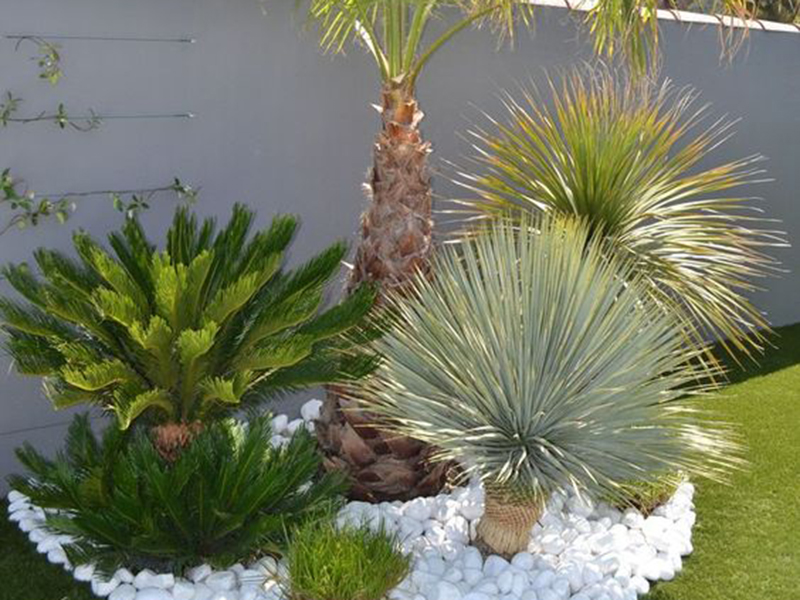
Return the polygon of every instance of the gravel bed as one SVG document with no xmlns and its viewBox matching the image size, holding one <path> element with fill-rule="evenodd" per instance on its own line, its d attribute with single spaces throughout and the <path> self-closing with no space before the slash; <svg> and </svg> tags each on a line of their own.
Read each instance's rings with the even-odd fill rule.
<svg viewBox="0 0 800 600">
<path fill-rule="evenodd" d="M 483 511 L 483 492 L 478 482 L 435 497 L 375 505 L 353 501 L 338 514 L 340 523 L 369 523 L 398 533 L 404 551 L 414 556 L 410 575 L 388 595 L 391 600 L 632 600 L 648 591 L 652 582 L 673 579 L 682 568 L 682 558 L 692 552 L 691 534 L 695 519 L 692 483 L 683 482 L 671 499 L 646 518 L 633 508 L 623 512 L 570 493 L 554 493 L 537 525 L 532 529 L 529 548 L 508 561 L 496 555 L 485 558 L 470 544 Z M 31 504 L 26 497 L 12 490 L 8 495 L 10 517 L 50 561 L 71 571 L 76 580 L 90 582 L 94 594 L 114 600 L 285 600 L 286 565 L 268 557 L 247 565 L 238 564 L 225 571 L 215 571 L 206 564 L 190 569 L 181 577 L 144 570 L 134 574 L 128 569 L 119 569 L 109 581 L 96 575 L 91 565 L 71 566 L 62 547 L 70 537 L 50 534 L 44 527 L 45 511 Z M 302 406 L 302 418 L 291 421 L 284 415 L 275 416 L 273 445 L 283 444 L 300 425 L 312 428 L 322 402 L 313 399 Z"/>
</svg>

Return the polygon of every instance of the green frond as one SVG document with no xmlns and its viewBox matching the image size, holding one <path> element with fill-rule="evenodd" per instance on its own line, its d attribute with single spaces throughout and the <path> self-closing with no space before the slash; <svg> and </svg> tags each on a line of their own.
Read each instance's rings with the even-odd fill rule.
<svg viewBox="0 0 800 600">
<path fill-rule="evenodd" d="M 277 271 L 281 261 L 281 254 L 271 254 L 263 259 L 257 270 L 242 276 L 228 286 L 220 290 L 205 310 L 203 316 L 203 322 L 210 321 L 224 323 L 234 313 L 240 309 L 253 298 Z"/>
<path fill-rule="evenodd" d="M 656 61 L 660 42 L 658 12 L 662 5 L 658 0 L 598 0 L 594 8 L 587 14 L 586 21 L 593 36 L 596 54 L 612 57 L 619 53 L 628 58 L 635 70 L 642 73 Z M 712 0 L 701 4 L 700 11 L 710 14 L 720 14 L 745 20 L 754 18 L 758 3 L 751 3 L 744 0 Z M 747 33 L 747 29 L 742 29 L 740 33 L 732 28 L 722 33 L 725 52 L 734 53 Z"/>
<path fill-rule="evenodd" d="M 456 460 L 490 487 L 540 496 L 565 487 L 613 494 L 622 482 L 676 469 L 703 476 L 718 477 L 737 463 L 737 448 L 725 429 L 698 419 L 681 401 L 686 394 L 701 392 L 694 352 L 686 351 L 674 319 L 648 300 L 646 285 L 627 261 L 608 256 L 605 244 L 578 218 L 522 218 L 515 223 L 496 222 L 483 234 L 441 250 L 434 263 L 436 278 L 416 277 L 408 296 L 388 299 L 395 318 L 388 333 L 374 345 L 383 360 L 374 375 L 353 387 L 355 400 L 386 419 L 388 428 L 439 447 L 441 460 Z"/>
<path fill-rule="evenodd" d="M 64 358 L 53 343 L 47 339 L 39 336 L 11 330 L 6 333 L 5 348 L 13 361 L 14 367 L 18 372 L 27 375 L 45 376 L 58 373 L 65 363 Z"/>
<path fill-rule="evenodd" d="M 186 270 L 184 265 L 173 265 L 170 255 L 166 253 L 162 253 L 153 255 L 153 278 L 155 286 L 155 304 L 157 312 L 174 329 L 179 329 L 182 322 L 180 300 L 180 293 L 185 281 Z"/>
<path fill-rule="evenodd" d="M 189 316 L 188 321 L 193 323 L 197 320 L 197 316 L 205 300 L 203 296 L 203 292 L 214 258 L 213 252 L 205 249 L 192 259 L 186 270 L 185 286 L 180 295 L 180 304 Z"/>
<path fill-rule="evenodd" d="M 143 414 L 146 410 L 158 409 L 168 418 L 175 418 L 175 407 L 169 393 L 165 390 L 154 388 L 132 397 L 122 391 L 114 395 L 114 402 L 111 408 L 115 412 L 120 429 L 124 431 L 128 429 L 134 420 Z"/>
<path fill-rule="evenodd" d="M 298 219 L 291 215 L 279 215 L 274 217 L 267 231 L 258 232 L 248 244 L 241 256 L 237 270 L 237 276 L 241 276 L 255 270 L 255 265 L 265 257 L 275 254 L 282 255 L 286 250 L 293 239 L 299 224 Z"/>
<path fill-rule="evenodd" d="M 123 295 L 111 289 L 103 287 L 98 287 L 93 294 L 94 305 L 102 317 L 108 319 L 113 320 L 129 329 L 135 323 L 142 320 L 146 317 L 146 306 L 136 302 L 132 297 Z"/>
<path fill-rule="evenodd" d="M 321 289 L 317 291 L 301 290 L 274 304 L 268 304 L 263 308 L 255 321 L 247 329 L 243 336 L 243 340 L 238 351 L 245 351 L 269 336 L 282 332 L 287 329 L 304 323 L 316 315 L 323 300 L 323 293 Z"/>
<path fill-rule="evenodd" d="M 552 110 L 535 91 L 524 91 L 520 99 L 505 95 L 506 120 L 489 119 L 491 128 L 474 130 L 476 174 L 463 174 L 461 184 L 479 197 L 465 201 L 468 216 L 489 217 L 524 212 L 570 215 L 585 219 L 595 233 L 607 239 L 621 256 L 632 259 L 650 284 L 650 297 L 676 315 L 691 343 L 701 346 L 709 338 L 724 338 L 730 350 L 748 353 L 761 347 L 768 322 L 745 295 L 754 288 L 751 280 L 776 272 L 777 262 L 766 253 L 770 248 L 785 245 L 782 233 L 761 227 L 769 222 L 758 217 L 746 196 L 734 190 L 756 180 L 758 156 L 707 167 L 709 154 L 731 135 L 731 124 L 723 119 L 705 124 L 707 107 L 696 107 L 696 95 L 690 90 L 675 90 L 667 83 L 659 87 L 644 81 L 629 82 L 604 71 L 597 73 L 575 71 L 560 84 L 550 83 L 555 102 Z"/>
<path fill-rule="evenodd" d="M 295 216 L 276 216 L 266 230 L 249 235 L 255 213 L 237 204 L 229 221 L 217 234 L 213 219 L 205 219 L 200 226 L 193 214 L 180 208 L 167 235 L 167 251 L 160 251 L 148 241 L 138 220 L 127 220 L 122 230 L 108 235 L 113 256 L 84 232 L 74 234 L 74 246 L 80 262 L 53 251 L 37 250 L 37 264 L 46 281 L 40 282 L 25 265 L 6 267 L 3 272 L 28 303 L 0 298 L 0 327 L 6 336 L 6 345 L 19 373 L 44 376 L 44 390 L 57 409 L 84 403 L 114 409 L 121 427 L 130 427 L 137 418 L 146 421 L 215 419 L 235 411 L 242 398 L 251 396 L 252 387 L 276 371 L 296 365 L 327 349 L 320 340 L 334 340 L 338 331 L 353 328 L 371 298 L 360 293 L 341 307 L 320 315 L 307 334 L 297 331 L 316 316 L 327 284 L 337 272 L 346 247 L 338 243 L 289 273 L 281 272 L 285 252 L 298 226 Z"/>
<path fill-rule="evenodd" d="M 82 340 L 78 341 L 60 343 L 55 347 L 67 362 L 85 365 L 96 362 L 102 359 L 102 354 L 99 348 L 94 345 L 90 341 Z"/>
<path fill-rule="evenodd" d="M 242 356 L 236 363 L 237 367 L 241 369 L 259 371 L 272 370 L 292 366 L 310 355 L 313 349 L 314 340 L 311 336 L 293 335 L 285 339 L 269 340 L 259 345 L 251 351 Z"/>
<path fill-rule="evenodd" d="M 29 266 L 25 263 L 17 265 L 10 264 L 2 267 L 1 273 L 3 278 L 9 282 L 16 292 L 17 292 L 33 304 L 42 308 L 47 306 L 45 294 L 45 288 L 31 272 Z"/>
<path fill-rule="evenodd" d="M 333 307 L 299 329 L 298 334 L 311 336 L 317 341 L 327 339 L 341 334 L 354 327 L 363 323 L 373 306 L 377 296 L 377 291 L 374 286 L 366 284 L 360 286 L 339 304 Z"/>
<path fill-rule="evenodd" d="M 0 318 L 4 327 L 10 327 L 21 332 L 36 336 L 59 339 L 60 340 L 71 339 L 75 335 L 73 329 L 62 322 L 36 307 L 26 306 L 6 298 L 0 298 Z"/>
<path fill-rule="evenodd" d="M 96 392 L 110 387 L 138 381 L 138 375 L 127 365 L 118 359 L 110 359 L 88 365 L 82 368 L 66 366 L 61 369 L 61 376 L 64 381 L 74 387 L 87 392 Z"/>
<path fill-rule="evenodd" d="M 88 391 L 70 386 L 59 377 L 46 377 L 43 381 L 43 389 L 46 396 L 49 399 L 55 410 L 62 410 L 74 407 L 86 403 L 98 405 L 102 405 L 105 399 L 101 393 Z"/>
<path fill-rule="evenodd" d="M 127 218 L 121 232 L 111 232 L 108 236 L 109 243 L 113 249 L 118 259 L 132 279 L 148 298 L 153 298 L 153 283 L 151 273 L 151 267 L 152 255 L 155 251 L 155 247 L 148 240 L 137 218 Z"/>
<path fill-rule="evenodd" d="M 219 329 L 218 325 L 213 322 L 208 322 L 205 326 L 200 329 L 186 329 L 179 334 L 177 341 L 177 348 L 181 361 L 184 365 L 188 365 L 204 355 L 211 349 L 214 343 L 214 339 Z"/>
<path fill-rule="evenodd" d="M 100 447 L 92 429 L 88 413 L 74 416 L 68 428 L 65 440 L 64 453 L 65 457 L 69 460 L 70 464 L 76 467 L 87 468 L 97 464 L 101 457 Z"/>
<path fill-rule="evenodd" d="M 52 285 L 67 288 L 85 298 L 89 298 L 94 288 L 100 284 L 100 279 L 94 272 L 81 266 L 75 261 L 59 252 L 40 248 L 34 252 L 35 260 L 41 273 Z"/>
<path fill-rule="evenodd" d="M 220 403 L 232 405 L 238 405 L 252 382 L 252 373 L 245 371 L 240 371 L 232 378 L 228 379 L 220 377 L 208 377 L 200 381 L 198 385 L 201 392 L 203 405 L 205 409 L 214 403 Z"/>
<path fill-rule="evenodd" d="M 173 332 L 166 321 L 161 317 L 156 315 L 151 318 L 146 328 L 139 323 L 134 323 L 130 330 L 131 337 L 144 349 L 152 353 L 157 359 L 169 363 L 171 358 L 173 345 Z"/>
<path fill-rule="evenodd" d="M 90 257 L 95 270 L 110 286 L 115 291 L 121 296 L 129 298 L 136 304 L 143 307 L 147 307 L 147 299 L 135 280 L 130 276 L 122 265 L 101 249 L 98 247 L 92 250 Z"/>
</svg>

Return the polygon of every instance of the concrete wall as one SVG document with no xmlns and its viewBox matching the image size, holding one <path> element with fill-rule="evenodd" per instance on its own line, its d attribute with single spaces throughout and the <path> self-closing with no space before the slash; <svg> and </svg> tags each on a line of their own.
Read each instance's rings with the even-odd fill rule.
<svg viewBox="0 0 800 600">
<path fill-rule="evenodd" d="M 93 133 L 63 132 L 46 123 L 0 129 L 0 164 L 23 176 L 40 192 L 147 187 L 170 181 L 175 176 L 202 188 L 198 212 L 224 216 L 235 201 L 246 201 L 259 210 L 261 223 L 275 212 L 289 211 L 301 215 L 304 224 L 293 250 L 293 260 L 311 255 L 335 238 L 352 235 L 364 202 L 359 191 L 378 119 L 369 104 L 376 99 L 377 85 L 373 66 L 363 52 L 353 48 L 346 58 L 320 56 L 313 33 L 302 31 L 302 16 L 293 13 L 293 1 L 268 0 L 264 14 L 260 0 L 3 0 L 2 34 L 28 33 L 115 36 L 196 38 L 195 44 L 97 41 L 63 41 L 65 79 L 56 88 L 37 80 L 32 45 L 14 52 L 14 41 L 0 38 L 0 91 L 11 90 L 26 99 L 22 110 L 29 115 L 63 102 L 75 114 L 90 107 L 100 113 L 125 115 L 193 112 L 195 119 L 110 120 Z M 680 85 L 696 85 L 719 112 L 743 117 L 736 136 L 717 157 L 721 160 L 761 152 L 770 158 L 767 167 L 775 180 L 757 190 L 769 215 L 783 220 L 786 230 L 800 232 L 800 34 L 753 32 L 747 49 L 729 66 L 720 65 L 717 30 L 666 23 L 664 27 L 665 73 Z M 497 89 L 527 78 L 541 79 L 543 69 L 564 67 L 592 57 L 584 38 L 563 9 L 542 9 L 535 35 L 519 35 L 514 49 L 500 49 L 487 31 L 465 33 L 433 60 L 418 87 L 426 117 L 423 130 L 435 147 L 435 166 L 464 155 L 469 148 L 455 133 L 464 130 L 475 109 L 498 110 Z M 16 469 L 12 449 L 27 439 L 48 450 L 59 446 L 69 414 L 53 412 L 35 380 L 20 379 L 0 358 L 0 477 Z M 68 248 L 71 229 L 80 226 L 100 236 L 121 222 L 106 198 L 86 199 L 67 227 L 50 224 L 25 232 L 12 232 L 0 237 L 1 261 L 23 261 L 39 245 Z M 776 325 L 800 321 L 800 250 L 781 252 L 785 265 L 795 273 L 767 283 L 769 289 L 755 298 Z M 166 197 L 143 216 L 155 240 L 163 233 L 174 202 Z M 439 178 L 435 188 L 442 197 L 453 191 Z"/>
</svg>

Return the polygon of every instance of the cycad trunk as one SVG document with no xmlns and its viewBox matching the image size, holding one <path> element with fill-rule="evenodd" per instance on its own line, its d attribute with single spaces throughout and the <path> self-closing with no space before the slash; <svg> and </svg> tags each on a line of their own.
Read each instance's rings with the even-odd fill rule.
<svg viewBox="0 0 800 600">
<path fill-rule="evenodd" d="M 423 116 L 410 89 L 399 82 L 384 85 L 380 110 L 383 125 L 374 146 L 374 162 L 365 187 L 370 203 L 362 217 L 360 243 L 348 284 L 348 291 L 363 282 L 379 282 L 382 294 L 402 293 L 403 286 L 419 270 L 427 272 L 432 244 L 431 190 L 428 166 L 429 144 L 423 140 L 418 127 Z M 430 447 L 417 441 L 384 432 L 375 416 L 356 409 L 331 386 L 328 392 L 317 429 L 319 440 L 324 452 L 326 468 L 342 470 L 349 474 L 352 482 L 351 497 L 370 501 L 401 500 L 438 493 L 447 477 L 448 465 L 429 463 Z"/>
</svg>

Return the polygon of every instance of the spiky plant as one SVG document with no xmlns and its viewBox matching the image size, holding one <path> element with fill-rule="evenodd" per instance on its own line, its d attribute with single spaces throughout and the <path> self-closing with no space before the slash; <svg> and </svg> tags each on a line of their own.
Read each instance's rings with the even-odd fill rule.
<svg viewBox="0 0 800 600">
<path fill-rule="evenodd" d="M 432 240 L 431 177 L 428 164 L 431 149 L 420 128 L 424 116 L 417 102 L 417 83 L 433 58 L 461 32 L 473 27 L 487 26 L 502 37 L 513 38 L 517 20 L 525 25 L 533 24 L 533 4 L 524 0 L 308 0 L 310 19 L 319 25 L 321 47 L 328 52 L 342 52 L 351 44 L 362 47 L 373 60 L 381 84 L 377 108 L 382 122 L 373 147 L 373 161 L 365 187 L 370 202 L 361 217 L 360 240 L 349 282 L 350 289 L 367 280 L 381 283 L 381 296 L 403 288 L 419 269 L 428 269 L 433 246 Z M 360 413 L 333 389 L 327 396 L 317 432 L 331 468 L 346 469 L 351 475 L 358 498 L 377 501 L 400 499 L 437 492 L 445 480 L 445 471 L 426 468 L 429 448 L 396 437 L 386 438 L 372 416 Z M 639 73 L 658 55 L 659 29 L 656 14 L 662 0 L 599 0 L 584 16 L 599 55 L 625 54 Z M 747 0 L 711 0 L 704 5 L 710 11 L 745 17 L 752 12 Z M 438 32 L 433 25 L 438 20 L 446 24 Z"/>
<path fill-rule="evenodd" d="M 182 567 L 208 562 L 223 568 L 251 557 L 258 552 L 285 552 L 288 533 L 305 521 L 325 515 L 338 504 L 343 487 L 342 478 L 336 474 L 319 477 L 320 461 L 314 437 L 301 428 L 286 445 L 273 449 L 269 416 L 255 417 L 246 424 L 225 418 L 207 425 L 173 462 L 162 459 L 145 430 L 126 432 L 107 427 L 101 442 L 94 436 L 88 417 L 76 416 L 68 432 L 65 448 L 54 460 L 46 459 L 28 444 L 17 450 L 17 456 L 31 473 L 10 478 L 11 486 L 30 497 L 39 507 L 59 510 L 48 517 L 47 527 L 74 538 L 66 550 L 73 564 L 96 563 L 104 572 L 112 572 L 120 566 L 170 569 L 180 576 Z"/>
<path fill-rule="evenodd" d="M 410 566 L 410 557 L 402 554 L 396 534 L 389 534 L 381 527 L 374 531 L 367 525 L 338 527 L 333 517 L 314 521 L 309 521 L 293 533 L 287 554 L 289 597 L 294 600 L 381 600 L 406 577 Z"/>
<path fill-rule="evenodd" d="M 326 284 L 338 269 L 347 247 L 340 242 L 293 270 L 284 269 L 284 255 L 298 225 L 294 217 L 276 216 L 270 227 L 249 237 L 254 213 L 237 205 L 227 226 L 217 233 L 212 218 L 200 224 L 186 209 L 179 209 L 167 234 L 166 250 L 160 252 L 147 240 L 138 220 L 129 220 L 121 231 L 109 235 L 113 256 L 83 232 L 73 237 L 78 261 L 58 252 L 40 248 L 34 255 L 41 275 L 38 279 L 25 264 L 5 267 L 2 274 L 29 303 L 0 298 L 0 314 L 9 352 L 19 373 L 44 377 L 45 391 L 57 410 L 86 402 L 113 412 L 121 429 L 126 429 L 138 418 L 165 428 L 157 434 L 167 455 L 180 450 L 199 429 L 194 423 L 222 416 L 286 390 L 359 377 L 370 370 L 372 359 L 352 347 L 345 333 L 359 325 L 373 303 L 374 291 L 364 286 L 339 305 L 321 311 Z"/>
<path fill-rule="evenodd" d="M 385 359 L 373 375 L 355 387 L 366 409 L 385 417 L 395 432 L 437 445 L 440 460 L 458 460 L 468 472 L 481 478 L 486 490 L 486 512 L 478 528 L 479 540 L 495 553 L 512 554 L 525 548 L 543 502 L 551 491 L 569 486 L 593 494 L 620 494 L 622 484 L 632 479 L 646 480 L 670 468 L 714 476 L 736 461 L 726 426 L 697 420 L 693 410 L 678 401 L 684 394 L 700 390 L 692 352 L 686 352 L 673 318 L 652 304 L 642 275 L 622 260 L 607 257 L 606 247 L 585 224 L 573 219 L 523 220 L 519 228 L 503 223 L 492 224 L 490 231 L 440 253 L 435 263 L 437 278 L 415 278 L 413 298 L 390 302 L 396 320 L 385 337 L 374 344 Z"/>
<path fill-rule="evenodd" d="M 690 343 L 701 346 L 710 338 L 719 338 L 726 350 L 747 352 L 761 347 L 769 324 L 746 295 L 756 289 L 752 280 L 774 272 L 778 263 L 766 253 L 769 248 L 785 245 L 779 232 L 761 228 L 765 223 L 740 189 L 760 173 L 753 164 L 761 157 L 755 156 L 706 167 L 710 153 L 731 136 L 732 122 L 725 119 L 708 120 L 708 106 L 697 106 L 697 95 L 691 90 L 616 77 L 604 70 L 596 72 L 577 70 L 565 75 L 561 85 L 551 82 L 553 107 L 548 109 L 535 90 L 523 90 L 520 99 L 505 95 L 506 119 L 475 130 L 476 174 L 465 174 L 461 182 L 479 197 L 465 201 L 471 211 L 488 218 L 520 211 L 576 216 L 585 220 L 595 234 L 611 241 L 620 255 L 631 258 L 647 286 L 649 297 L 678 317 Z"/>
<path fill-rule="evenodd" d="M 403 288 L 419 269 L 428 269 L 432 248 L 431 178 L 428 165 L 431 148 L 419 128 L 424 116 L 417 103 L 417 83 L 433 58 L 462 31 L 486 25 L 501 36 L 513 38 L 517 20 L 526 25 L 533 24 L 533 4 L 524 0 L 308 0 L 310 18 L 320 26 L 322 48 L 331 52 L 341 52 L 351 43 L 363 47 L 375 63 L 381 86 L 378 107 L 382 123 L 373 146 L 373 162 L 365 187 L 370 201 L 361 218 L 361 239 L 349 280 L 350 289 L 367 280 L 381 283 L 381 296 Z M 412 497 L 436 492 L 445 480 L 445 472 L 426 468 L 429 448 L 396 437 L 386 438 L 372 416 L 360 412 L 333 390 L 327 397 L 317 433 L 331 468 L 346 469 L 351 475 L 358 498 L 378 501 Z M 634 70 L 640 73 L 658 56 L 659 32 L 657 13 L 661 0 L 598 0 L 584 16 L 598 54 L 609 56 L 621 54 L 630 58 Z M 753 9 L 745 0 L 710 0 L 704 4 L 707 11 L 747 17 Z M 447 24 L 438 31 L 431 24 L 440 20 Z M 733 50 L 737 43 L 727 43 L 726 47 Z"/>
</svg>

